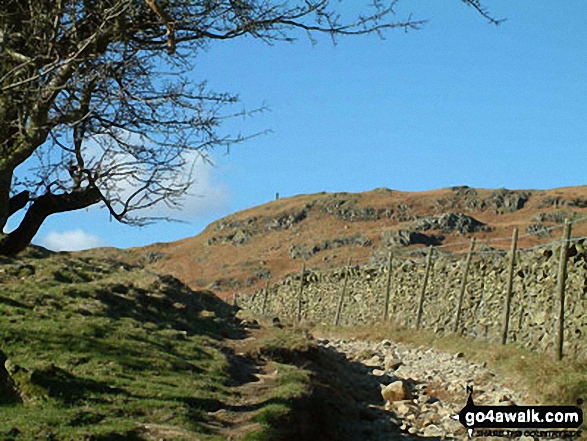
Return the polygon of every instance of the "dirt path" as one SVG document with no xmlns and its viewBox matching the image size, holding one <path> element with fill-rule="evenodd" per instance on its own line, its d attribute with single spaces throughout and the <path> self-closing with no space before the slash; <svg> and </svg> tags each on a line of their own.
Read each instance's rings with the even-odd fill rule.
<svg viewBox="0 0 587 441">
<path fill-rule="evenodd" d="M 323 334 L 308 351 L 294 356 L 289 362 L 311 372 L 311 394 L 292 403 L 293 413 L 282 423 L 288 426 L 278 440 L 313 441 L 369 441 L 466 439 L 464 428 L 450 417 L 464 406 L 467 397 L 466 386 L 474 386 L 475 404 L 529 404 L 529 398 L 505 386 L 495 374 L 485 366 L 465 361 L 461 354 L 442 353 L 431 349 L 409 347 L 389 340 L 373 341 L 333 338 Z M 228 440 L 238 440 L 258 427 L 254 415 L 266 404 L 272 389 L 279 382 L 279 373 L 271 361 L 265 361 L 255 353 L 256 340 L 263 335 L 263 329 L 252 332 L 247 339 L 233 341 L 228 347 L 234 381 L 232 392 L 232 402 L 210 412 L 211 421 L 210 430 Z M 382 388 L 398 382 L 403 386 L 400 394 L 387 401 L 382 397 Z"/>
</svg>

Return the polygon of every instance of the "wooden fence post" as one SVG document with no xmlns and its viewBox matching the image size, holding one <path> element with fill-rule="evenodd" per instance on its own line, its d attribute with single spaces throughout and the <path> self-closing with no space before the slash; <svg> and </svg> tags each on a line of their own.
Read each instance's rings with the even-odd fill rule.
<svg viewBox="0 0 587 441">
<path fill-rule="evenodd" d="M 343 304 L 347 286 L 348 274 L 349 268 L 351 261 L 350 257 L 348 261 L 347 267 L 344 268 L 343 275 L 343 285 L 341 291 L 335 317 L 335 326 L 339 326 L 340 322 Z"/>
<path fill-rule="evenodd" d="M 463 272 L 460 291 L 457 308 L 455 320 L 454 331 L 456 333 L 458 332 L 464 294 L 465 294 L 467 278 L 470 265 L 476 240 L 475 238 L 472 238 L 470 248 L 467 257 L 465 267 Z"/>
<path fill-rule="evenodd" d="M 391 285 L 392 269 L 393 253 L 389 251 L 387 269 L 388 270 L 386 284 L 386 293 L 384 307 L 384 322 L 387 322 L 389 319 L 389 309 L 390 293 Z"/>
<path fill-rule="evenodd" d="M 298 296 L 297 316 L 297 320 L 298 324 L 301 320 L 302 312 L 302 300 L 304 285 L 304 277 L 306 266 L 305 262 L 304 260 L 300 276 L 300 284 Z"/>
<path fill-rule="evenodd" d="M 421 325 L 421 321 L 423 312 L 423 307 L 426 291 L 428 281 L 431 268 L 432 261 L 433 247 L 431 246 L 428 253 L 427 259 L 424 279 L 418 305 L 416 325 L 416 329 L 419 330 Z"/>
<path fill-rule="evenodd" d="M 510 316 L 513 285 L 514 269 L 515 265 L 518 235 L 518 228 L 514 228 L 513 232 L 511 248 L 511 253 L 509 263 L 507 286 L 503 319 L 501 342 L 504 346 L 507 342 L 509 327 Z"/>
<path fill-rule="evenodd" d="M 565 290 L 567 271 L 566 267 L 568 255 L 568 248 L 571 231 L 571 223 L 566 218 L 563 233 L 560 254 L 557 281 L 558 313 L 558 330 L 557 341 L 555 345 L 556 349 L 556 359 L 560 361 L 563 357 L 564 331 Z"/>
<path fill-rule="evenodd" d="M 271 278 L 267 278 L 263 295 L 262 308 L 261 313 L 263 316 L 267 313 L 266 312 L 268 297 L 268 290 L 270 279 Z"/>
</svg>

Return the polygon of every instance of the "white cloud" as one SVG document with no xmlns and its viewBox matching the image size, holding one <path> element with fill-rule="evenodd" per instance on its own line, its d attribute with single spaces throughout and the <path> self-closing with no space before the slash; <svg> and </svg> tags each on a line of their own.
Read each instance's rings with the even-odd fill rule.
<svg viewBox="0 0 587 441">
<path fill-rule="evenodd" d="M 188 192 L 179 210 L 169 208 L 165 204 L 161 204 L 153 208 L 153 215 L 158 215 L 167 216 L 187 221 L 206 216 L 216 214 L 228 208 L 230 200 L 230 195 L 228 187 L 224 184 L 216 181 L 213 176 L 213 167 L 209 164 L 201 160 L 196 160 L 193 171 L 194 183 Z"/>
<path fill-rule="evenodd" d="M 180 173 L 187 177 L 190 173 L 194 182 L 182 199 L 180 207 L 170 207 L 162 201 L 153 206 L 136 212 L 137 216 L 156 217 L 166 217 L 183 221 L 193 221 L 199 218 L 219 214 L 228 209 L 231 197 L 228 186 L 216 180 L 213 175 L 214 166 L 202 159 L 197 152 L 187 154 L 186 163 Z M 133 193 L 136 189 L 132 182 L 124 181 L 118 184 L 118 193 L 123 199 Z"/>
<path fill-rule="evenodd" d="M 38 240 L 39 245 L 54 251 L 77 251 L 106 245 L 104 241 L 99 237 L 95 235 L 87 233 L 80 229 L 64 231 L 63 232 L 51 231 L 44 237 Z"/>
<path fill-rule="evenodd" d="M 180 202 L 181 207 L 170 207 L 163 200 L 151 207 L 142 209 L 131 214 L 148 217 L 165 217 L 185 221 L 192 221 L 202 217 L 221 214 L 229 208 L 230 193 L 227 185 L 216 180 L 214 176 L 214 167 L 211 163 L 206 161 L 200 152 L 187 150 L 182 153 L 184 162 L 183 166 L 166 176 L 161 176 L 159 183 L 163 185 L 168 184 L 171 188 L 181 180 L 182 176 L 186 179 L 191 178 L 194 182 Z M 150 172 L 147 168 L 144 176 L 139 169 L 132 169 L 133 173 L 127 173 L 117 181 L 112 193 L 124 201 L 142 185 L 141 179 L 147 178 Z M 119 150 L 102 163 L 104 168 L 121 164 L 133 164 L 136 160 L 126 153 Z M 86 146 L 88 157 L 97 158 L 103 155 L 103 148 L 100 144 L 100 137 L 88 142 Z M 147 142 L 134 133 L 128 133 L 128 143 L 134 143 Z M 121 208 L 115 204 L 115 209 Z"/>
</svg>

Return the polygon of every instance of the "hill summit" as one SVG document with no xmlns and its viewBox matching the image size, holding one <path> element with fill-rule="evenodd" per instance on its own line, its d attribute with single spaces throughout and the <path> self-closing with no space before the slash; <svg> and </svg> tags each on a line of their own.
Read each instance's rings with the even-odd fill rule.
<svg viewBox="0 0 587 441">
<path fill-rule="evenodd" d="M 587 216 L 587 185 L 547 190 L 478 189 L 465 186 L 455 187 L 422 192 L 406 192 L 381 188 L 362 193 L 320 193 L 283 198 L 227 216 L 212 223 L 199 235 L 172 243 L 158 244 L 127 250 L 130 258 L 158 271 L 172 274 L 194 289 L 212 289 L 222 297 L 237 293 L 250 293 L 264 286 L 266 279 L 278 280 L 287 274 L 299 271 L 304 260 L 308 268 L 324 268 L 342 266 L 352 259 L 353 264 L 363 264 L 380 258 L 390 250 L 405 250 L 434 245 L 442 245 L 449 251 L 463 251 L 469 237 L 476 237 L 479 244 L 507 250 L 513 227 L 518 227 L 520 232 L 519 248 L 523 248 L 549 242 L 559 237 L 552 228 L 564 222 L 565 218 L 572 220 Z M 587 223 L 579 223 L 574 227 L 573 236 L 587 235 Z"/>
</svg>

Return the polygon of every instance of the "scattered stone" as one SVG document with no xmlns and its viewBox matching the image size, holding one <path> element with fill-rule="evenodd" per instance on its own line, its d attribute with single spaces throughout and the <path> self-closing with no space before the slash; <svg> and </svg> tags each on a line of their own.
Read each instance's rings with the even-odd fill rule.
<svg viewBox="0 0 587 441">
<path fill-rule="evenodd" d="M 260 326 L 257 320 L 255 319 L 251 320 L 244 320 L 241 322 L 241 326 L 244 328 L 253 329 L 258 329 L 261 327 Z"/>
<path fill-rule="evenodd" d="M 434 424 L 429 424 L 431 425 L 426 426 L 423 431 L 423 435 L 426 437 L 439 437 L 443 435 L 444 431 L 439 427 Z"/>
<path fill-rule="evenodd" d="M 454 421 L 451 416 L 459 411 L 465 405 L 467 397 L 465 386 L 472 385 L 475 393 L 475 402 L 479 404 L 499 404 L 529 401 L 526 397 L 498 383 L 495 374 L 486 368 L 486 364 L 475 364 L 466 360 L 461 352 L 449 354 L 426 348 L 413 348 L 387 340 L 376 342 L 349 339 L 345 340 L 318 340 L 328 342 L 328 350 L 346 353 L 346 359 L 358 361 L 371 369 L 357 369 L 357 375 L 374 376 L 382 383 L 386 377 L 392 381 L 389 385 L 380 384 L 381 396 L 385 402 L 385 406 L 378 408 L 388 412 L 387 424 L 394 424 L 402 431 L 420 437 L 439 439 L 466 439 L 466 432 L 458 421 Z M 364 382 L 358 378 L 353 380 L 358 387 L 369 387 L 373 382 Z M 374 370 L 370 364 L 382 363 L 382 358 L 385 366 L 385 371 L 377 366 Z M 394 370 L 393 377 L 388 377 L 390 370 Z M 385 359 L 380 355 L 384 346 Z M 490 437 L 487 441 L 499 441 Z"/>
<path fill-rule="evenodd" d="M 404 416 L 413 411 L 414 407 L 413 403 L 408 400 L 403 401 L 394 403 L 396 411 L 400 416 Z"/>
<path fill-rule="evenodd" d="M 381 366 L 381 359 L 378 355 L 374 355 L 373 357 L 365 362 L 364 361 L 364 365 L 371 367 L 377 367 Z"/>
<path fill-rule="evenodd" d="M 389 402 L 401 401 L 405 400 L 409 397 L 409 393 L 404 382 L 400 380 L 398 380 L 384 387 L 382 385 L 382 390 L 381 392 L 383 399 Z"/>
<path fill-rule="evenodd" d="M 395 370 L 401 366 L 403 364 L 402 361 L 394 358 L 387 358 L 386 357 L 384 366 L 386 371 L 391 371 Z"/>
</svg>

